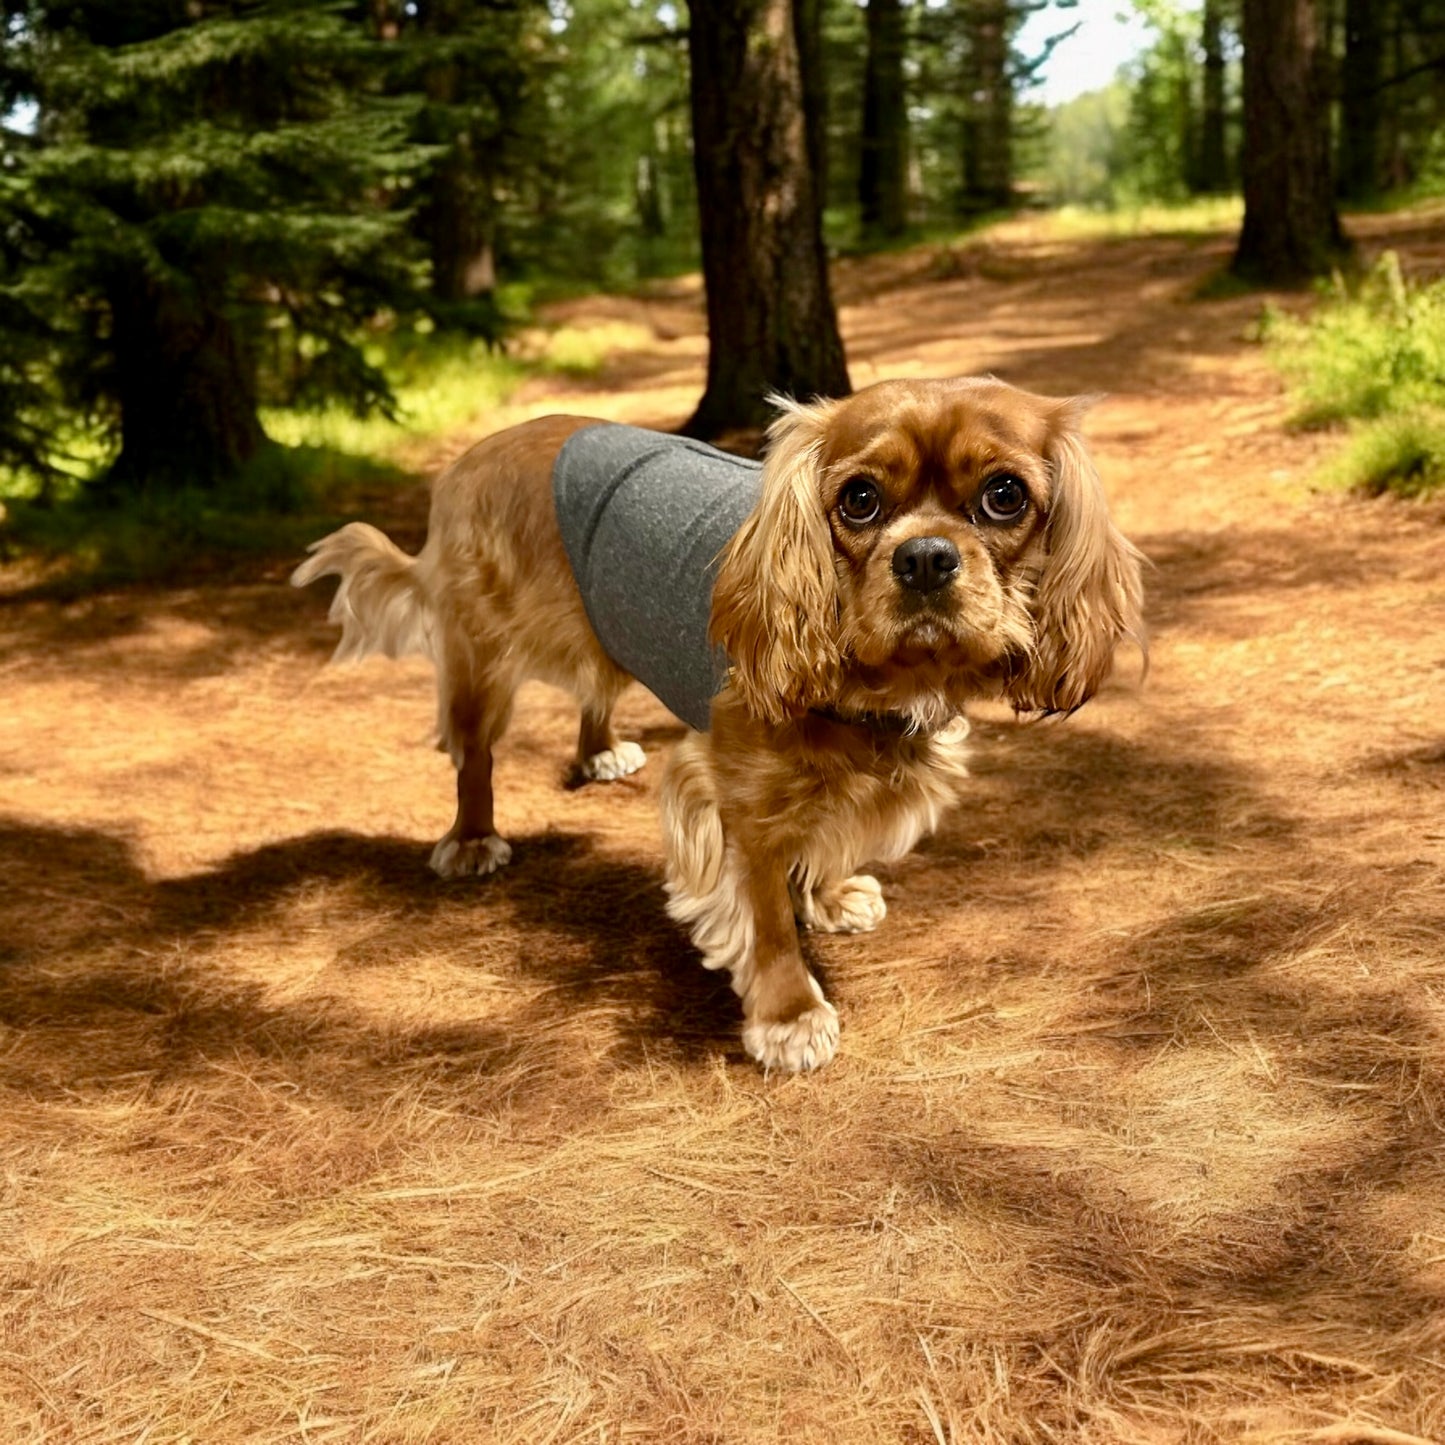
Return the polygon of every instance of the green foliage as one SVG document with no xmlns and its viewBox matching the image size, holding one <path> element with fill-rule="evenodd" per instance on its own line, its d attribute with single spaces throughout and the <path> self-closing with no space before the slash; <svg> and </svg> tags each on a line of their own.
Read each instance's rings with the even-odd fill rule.
<svg viewBox="0 0 1445 1445">
<path fill-rule="evenodd" d="M 529 375 L 593 375 L 611 348 L 640 340 L 632 331 L 615 326 L 525 336 L 526 357 L 507 356 L 474 337 L 426 330 L 375 337 L 365 343 L 368 363 L 384 374 L 395 403 L 394 414 L 359 417 L 342 404 L 263 411 L 273 444 L 220 485 L 104 496 L 68 474 L 42 492 L 32 474 L 0 466 L 0 557 L 28 556 L 60 569 L 55 586 L 72 592 L 103 583 L 161 580 L 188 566 L 213 566 L 235 555 L 295 552 L 348 511 L 347 498 L 360 487 L 369 491 L 415 481 L 398 459 L 414 439 L 485 428 L 492 414 Z"/>
<path fill-rule="evenodd" d="M 543 62 L 535 58 L 537 95 L 525 141 L 525 161 L 499 200 L 499 218 L 505 232 L 500 250 L 509 275 L 555 289 L 559 281 L 572 286 L 626 287 L 646 278 L 696 266 L 698 250 L 688 97 L 689 73 L 682 7 L 659 0 L 553 0 Z"/>
<path fill-rule="evenodd" d="M 1445 383 L 1445 281 L 1415 285 L 1404 280 L 1396 253 L 1387 252 L 1353 290 L 1341 276 L 1332 280 L 1325 303 L 1303 320 L 1272 312 L 1266 322 L 1266 336 L 1300 403 L 1295 419 L 1300 426 L 1317 427 L 1354 419 L 1369 419 L 1440 401 Z"/>
<path fill-rule="evenodd" d="M 1133 204 L 1118 203 L 1112 209 L 1102 210 L 1087 206 L 1064 206 L 1050 214 L 1050 228 L 1057 236 L 1075 239 L 1161 235 L 1191 237 L 1206 237 L 1237 230 L 1243 214 L 1243 203 L 1239 197 L 1211 196 L 1170 203 L 1159 201 L 1143 201 Z"/>
<path fill-rule="evenodd" d="M 1421 285 L 1403 278 L 1396 254 L 1388 251 L 1354 290 L 1337 276 L 1325 301 L 1307 318 L 1295 318 L 1274 311 L 1266 314 L 1262 334 L 1298 402 L 1295 423 L 1306 428 L 1348 424 L 1353 435 L 1348 450 L 1329 468 L 1329 480 L 1373 491 L 1388 490 L 1414 495 L 1438 486 L 1445 475 L 1445 280 Z"/>
<path fill-rule="evenodd" d="M 1438 407 L 1421 407 L 1383 417 L 1356 429 L 1343 453 L 1326 468 L 1325 479 L 1332 484 L 1379 495 L 1388 492 L 1407 497 L 1422 497 L 1445 486 L 1445 411 Z"/>
<path fill-rule="evenodd" d="M 1128 123 L 1122 133 L 1116 184 L 1124 201 L 1152 200 L 1179 201 L 1189 194 L 1198 119 L 1195 94 L 1200 68 L 1196 45 L 1198 16 L 1167 0 L 1138 5 L 1156 30 L 1158 39 L 1129 69 Z"/>
<path fill-rule="evenodd" d="M 1052 109 L 1046 118 L 1047 142 L 1034 176 L 1051 202 L 1057 205 L 1108 208 L 1117 205 L 1131 192 L 1137 196 L 1143 189 L 1130 181 L 1126 151 L 1130 112 L 1130 90 L 1126 81 L 1117 79 L 1104 89 L 1087 93 Z"/>
<path fill-rule="evenodd" d="M 0 445 L 7 460 L 44 473 L 56 460 L 35 444 L 37 437 L 78 420 L 108 439 L 139 480 L 207 483 L 258 446 L 255 406 L 262 395 L 282 403 L 338 394 L 361 412 L 390 405 L 386 380 L 354 343 L 358 326 L 381 308 L 416 310 L 421 273 L 404 236 L 410 188 L 432 154 L 409 138 L 416 100 L 380 94 L 384 49 L 358 24 L 350 5 L 329 0 L 234 0 L 224 3 L 110 5 L 103 0 L 6 0 L 8 40 L 0 66 L 0 93 L 34 107 L 33 131 L 5 131 L 0 146 L 0 350 L 21 343 L 21 360 L 0 373 Z"/>
<path fill-rule="evenodd" d="M 1202 179 L 1204 84 L 1200 6 L 1179 0 L 1134 0 L 1133 10 L 1149 23 L 1155 37 L 1140 55 L 1121 68 L 1109 85 L 1051 109 L 1045 121 L 1047 139 L 1029 175 L 1053 203 L 1109 209 L 1138 210 L 1155 204 L 1176 205 L 1208 190 Z M 1240 67 L 1237 6 L 1226 1 L 1221 7 L 1225 61 L 1224 114 L 1226 150 L 1232 152 L 1238 144 Z"/>
<path fill-rule="evenodd" d="M 0 558 L 28 557 L 48 563 L 49 591 L 74 595 L 97 586 L 173 579 L 195 568 L 213 576 L 218 560 L 298 550 L 341 514 L 337 499 L 359 486 L 398 485 L 406 476 L 395 466 L 322 448 L 270 445 L 218 487 L 186 487 L 104 498 L 80 488 L 67 496 L 13 497 L 0 502 Z"/>
</svg>

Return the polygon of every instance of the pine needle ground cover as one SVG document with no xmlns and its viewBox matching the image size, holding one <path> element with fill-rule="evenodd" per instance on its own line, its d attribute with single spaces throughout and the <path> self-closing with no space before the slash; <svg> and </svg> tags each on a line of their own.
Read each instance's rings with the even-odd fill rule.
<svg viewBox="0 0 1445 1445">
<path fill-rule="evenodd" d="M 1005 230 L 1006 269 L 940 279 L 930 253 L 850 265 L 839 277 L 855 377 L 989 371 L 1046 392 L 1110 391 L 1088 428 L 1123 525 L 1151 557 L 1152 672 L 1126 657 L 1118 683 L 1067 724 L 1025 727 L 979 712 L 972 792 L 939 835 L 884 876 L 891 912 L 877 934 L 808 945 L 844 1018 L 841 1058 L 817 1077 L 765 1078 L 740 1054 L 736 1002 L 664 915 L 655 809 L 659 763 L 677 727 L 639 691 L 618 720 L 650 753 L 642 774 L 608 788 L 562 788 L 575 720 L 557 693 L 529 690 L 498 759 L 499 821 L 518 849 L 513 867 L 479 887 L 439 884 L 424 860 L 450 815 L 450 766 L 427 748 L 432 692 L 424 666 L 379 664 L 329 672 L 324 602 L 284 586 L 287 558 L 229 585 L 121 590 L 67 603 L 13 597 L 0 610 L 0 869 L 0 1437 L 8 1441 L 907 1442 L 1416 1442 L 1445 1439 L 1445 774 L 1441 506 L 1307 492 L 1329 440 L 1294 430 L 1267 357 L 1243 341 L 1258 300 L 1185 301 L 1229 245 L 1157 238 L 1078 245 Z M 695 299 L 595 303 L 599 326 L 626 310 L 655 337 L 589 381 L 529 381 L 494 424 L 560 409 L 669 425 L 696 399 L 703 348 Z M 1439 264 L 1396 218 L 1369 222 L 1412 265 Z"/>
</svg>

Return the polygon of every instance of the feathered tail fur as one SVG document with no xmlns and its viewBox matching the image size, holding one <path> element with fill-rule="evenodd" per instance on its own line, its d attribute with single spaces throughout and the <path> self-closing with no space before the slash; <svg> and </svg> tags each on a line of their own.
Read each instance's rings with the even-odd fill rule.
<svg viewBox="0 0 1445 1445">
<path fill-rule="evenodd" d="M 301 587 L 324 575 L 338 575 L 341 580 L 330 609 L 330 620 L 342 627 L 342 636 L 332 660 L 357 660 L 377 652 L 395 659 L 412 653 L 432 657 L 432 608 L 417 569 L 417 560 L 402 551 L 383 533 L 369 524 L 354 521 L 310 546 L 311 556 L 292 573 L 291 584 Z"/>
</svg>

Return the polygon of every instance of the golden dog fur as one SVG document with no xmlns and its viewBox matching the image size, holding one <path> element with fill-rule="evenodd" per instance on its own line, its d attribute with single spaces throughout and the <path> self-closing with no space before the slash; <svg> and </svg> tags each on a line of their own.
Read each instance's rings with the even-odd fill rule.
<svg viewBox="0 0 1445 1445">
<path fill-rule="evenodd" d="M 714 700 L 708 733 L 689 732 L 670 758 L 661 793 L 669 913 L 687 926 L 707 968 L 727 968 L 743 1006 L 745 1049 L 765 1066 L 799 1071 L 826 1063 L 837 1051 L 838 1017 L 802 960 L 797 925 L 832 931 L 872 930 L 886 914 L 877 880 L 856 871 L 864 862 L 897 859 L 938 822 L 964 782 L 964 709 L 971 698 L 1006 697 L 1022 712 L 1072 712 L 1107 676 L 1117 642 L 1139 634 L 1139 557 L 1111 522 L 1097 474 L 1077 432 L 1081 402 L 1041 398 L 990 379 L 882 382 L 843 400 L 783 405 L 770 437 L 759 503 L 723 555 L 712 601 L 711 633 L 730 659 L 727 684 Z M 430 860 L 442 876 L 488 873 L 511 858 L 493 823 L 492 748 L 505 729 L 518 684 L 535 677 L 569 690 L 582 709 L 576 764 L 585 778 L 618 778 L 643 765 L 642 749 L 615 736 L 610 713 L 630 677 L 607 657 L 591 630 L 553 514 L 551 471 L 561 444 L 593 418 L 548 417 L 499 433 L 471 449 L 435 482 L 426 547 L 413 560 L 372 527 L 355 522 L 317 543 L 293 582 L 340 574 L 331 616 L 344 627 L 337 657 L 423 652 L 437 667 L 440 739 L 458 767 L 458 814 Z M 907 576 L 905 544 L 922 539 L 951 559 L 925 590 Z"/>
</svg>

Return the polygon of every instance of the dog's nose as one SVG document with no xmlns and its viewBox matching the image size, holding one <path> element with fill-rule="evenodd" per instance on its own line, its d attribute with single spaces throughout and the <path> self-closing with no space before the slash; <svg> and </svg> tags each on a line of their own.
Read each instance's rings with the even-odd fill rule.
<svg viewBox="0 0 1445 1445">
<path fill-rule="evenodd" d="M 960 565 L 960 557 L 956 545 L 948 539 L 940 536 L 925 536 L 908 539 L 897 547 L 892 558 L 892 569 L 901 584 L 918 592 L 931 592 L 951 582 Z"/>
</svg>

